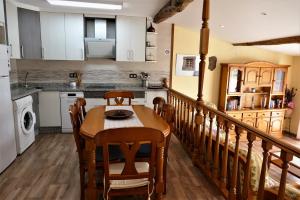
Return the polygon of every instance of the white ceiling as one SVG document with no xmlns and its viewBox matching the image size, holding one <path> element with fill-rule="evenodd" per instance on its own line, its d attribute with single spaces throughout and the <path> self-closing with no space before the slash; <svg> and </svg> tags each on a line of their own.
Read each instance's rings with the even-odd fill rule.
<svg viewBox="0 0 300 200">
<path fill-rule="evenodd" d="M 31 5 L 36 7 L 37 10 L 45 11 L 64 12 L 82 13 L 97 14 L 105 14 L 118 15 L 141 16 L 152 16 L 156 14 L 163 5 L 165 5 L 168 0 L 71 0 L 73 1 L 90 2 L 97 3 L 101 3 L 105 2 L 110 3 L 116 3 L 118 4 L 123 2 L 123 9 L 119 11 L 104 10 L 94 9 L 87 9 L 67 7 L 55 6 L 51 5 L 45 0 L 10 0 L 8 1 L 13 1 L 27 5 Z"/>
<path fill-rule="evenodd" d="M 209 22 L 209 26 L 211 30 L 211 34 L 219 38 L 232 43 L 241 42 L 247 42 L 284 37 L 300 35 L 300 0 L 211 0 L 211 14 Z M 158 11 L 169 0 L 75 0 L 75 1 L 98 2 L 105 2 L 118 3 L 123 2 L 124 8 L 120 11 L 107 11 L 92 9 L 83 9 L 64 7 L 52 6 L 45 0 L 9 0 L 33 6 L 39 10 L 45 11 L 68 12 L 96 14 L 128 15 L 133 16 L 154 16 Z M 200 29 L 201 25 L 202 4 L 203 0 L 194 0 L 184 11 L 167 20 L 168 23 L 172 23 L 198 30 Z M 285 45 L 260 46 L 263 48 L 296 56 L 300 56 L 300 44 L 289 44 Z M 262 15 L 263 12 L 268 15 Z"/>
<path fill-rule="evenodd" d="M 211 0 L 211 5 L 209 25 L 212 35 L 232 43 L 257 41 L 262 40 L 279 38 L 283 37 L 300 35 L 300 0 Z M 167 20 L 167 22 L 189 27 L 195 29 L 199 29 L 201 25 L 202 4 L 203 0 L 194 0 L 183 12 L 178 14 Z M 300 44 L 289 44 L 285 45 L 262 46 L 262 48 L 285 53 L 291 55 L 300 56 Z M 262 15 L 263 12 L 268 15 Z"/>
</svg>

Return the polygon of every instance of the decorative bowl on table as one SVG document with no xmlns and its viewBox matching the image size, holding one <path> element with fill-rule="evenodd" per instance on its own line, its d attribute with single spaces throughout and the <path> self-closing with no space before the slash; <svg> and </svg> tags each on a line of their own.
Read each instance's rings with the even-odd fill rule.
<svg viewBox="0 0 300 200">
<path fill-rule="evenodd" d="M 126 119 L 132 116 L 133 114 L 133 112 L 129 110 L 119 109 L 115 110 L 110 110 L 105 112 L 104 115 L 107 117 L 105 118 L 112 119 Z"/>
</svg>

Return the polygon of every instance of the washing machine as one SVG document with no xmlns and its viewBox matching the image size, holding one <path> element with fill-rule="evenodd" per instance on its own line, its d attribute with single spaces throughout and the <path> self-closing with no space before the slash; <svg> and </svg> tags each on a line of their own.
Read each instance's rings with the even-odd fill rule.
<svg viewBox="0 0 300 200">
<path fill-rule="evenodd" d="M 20 154 L 24 152 L 35 140 L 35 135 L 34 126 L 36 122 L 36 117 L 32 106 L 33 100 L 31 96 L 28 96 L 21 98 L 14 101 L 13 106 L 14 104 L 14 110 L 15 132 L 17 149 L 17 153 Z"/>
</svg>

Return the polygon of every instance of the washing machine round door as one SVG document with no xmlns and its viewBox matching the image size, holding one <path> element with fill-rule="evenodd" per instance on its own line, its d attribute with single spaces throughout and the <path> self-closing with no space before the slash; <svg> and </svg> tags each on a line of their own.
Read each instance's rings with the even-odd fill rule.
<svg viewBox="0 0 300 200">
<path fill-rule="evenodd" d="M 26 108 L 22 111 L 21 120 L 21 124 L 22 132 L 27 135 L 28 134 L 32 133 L 33 129 L 34 129 L 35 119 L 35 115 L 32 110 L 33 109 L 27 108 Z"/>
</svg>

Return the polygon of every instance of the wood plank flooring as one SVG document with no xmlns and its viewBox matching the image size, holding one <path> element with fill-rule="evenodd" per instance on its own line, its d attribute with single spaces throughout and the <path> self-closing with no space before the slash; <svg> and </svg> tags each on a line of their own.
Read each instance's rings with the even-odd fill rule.
<svg viewBox="0 0 300 200">
<path fill-rule="evenodd" d="M 56 199 L 71 200 L 80 200 L 79 169 L 77 153 L 73 137 L 71 134 L 41 134 L 36 138 L 36 142 L 25 152 L 20 156 L 18 156 L 14 163 L 5 171 L 0 176 L 0 200 L 52 200 Z M 166 200 L 215 200 L 224 199 L 218 190 L 211 184 L 207 180 L 201 172 L 197 168 L 193 166 L 191 160 L 183 150 L 177 139 L 173 137 L 170 144 L 169 153 L 167 192 L 164 198 Z M 116 198 L 122 200 L 125 198 Z"/>
</svg>

